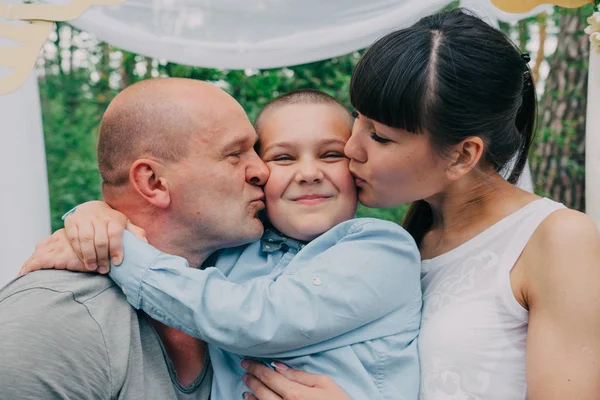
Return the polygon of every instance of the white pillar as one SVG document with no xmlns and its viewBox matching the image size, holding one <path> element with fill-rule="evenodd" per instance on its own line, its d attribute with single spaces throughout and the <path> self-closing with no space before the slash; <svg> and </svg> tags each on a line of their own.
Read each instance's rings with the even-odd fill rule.
<svg viewBox="0 0 600 400">
<path fill-rule="evenodd" d="M 50 216 L 45 154 L 39 94 L 36 76 L 33 72 L 26 82 L 14 92 L 0 97 L 0 139 L 3 143 L 0 147 L 0 170 L 2 174 L 0 202 L 0 287 L 16 276 L 22 264 L 32 253 L 37 242 L 50 233 Z M 16 44 L 5 38 L 0 37 L 0 46 L 12 46 Z M 9 74 L 8 69 L 0 67 L 0 79 Z M 2 0 L 11 3 L 21 3 L 21 0 Z"/>
<path fill-rule="evenodd" d="M 600 229 L 600 112 L 600 53 L 591 46 L 590 53 L 588 76 L 587 110 L 586 123 L 586 141 L 585 145 L 586 153 L 585 169 L 586 199 L 586 212 L 595 222 Z"/>
</svg>

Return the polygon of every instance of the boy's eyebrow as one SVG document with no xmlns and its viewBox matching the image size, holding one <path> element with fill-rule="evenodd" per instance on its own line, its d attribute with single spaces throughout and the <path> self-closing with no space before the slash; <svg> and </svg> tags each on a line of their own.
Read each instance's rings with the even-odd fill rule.
<svg viewBox="0 0 600 400">
<path fill-rule="evenodd" d="M 321 142 L 320 144 L 322 145 L 339 144 L 343 146 L 345 146 L 347 142 L 340 139 L 334 138 L 336 139 L 327 139 Z"/>
<path fill-rule="evenodd" d="M 340 139 L 334 138 L 330 139 L 326 139 L 319 142 L 320 147 L 321 146 L 325 146 L 334 144 L 338 144 L 342 146 L 345 146 L 346 142 Z M 265 148 L 263 152 L 266 152 L 276 147 L 281 147 L 286 148 L 293 147 L 293 143 L 287 142 L 276 142 L 272 144 L 271 144 Z"/>
<path fill-rule="evenodd" d="M 284 147 L 284 148 L 288 147 L 292 147 L 292 144 L 287 142 L 277 142 L 271 144 L 265 148 L 264 148 L 263 152 L 266 152 L 276 147 Z"/>
</svg>

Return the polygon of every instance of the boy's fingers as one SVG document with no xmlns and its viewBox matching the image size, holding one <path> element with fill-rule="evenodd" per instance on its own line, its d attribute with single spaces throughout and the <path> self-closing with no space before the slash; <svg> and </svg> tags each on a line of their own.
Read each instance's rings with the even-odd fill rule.
<svg viewBox="0 0 600 400">
<path fill-rule="evenodd" d="M 81 250 L 82 260 L 86 266 L 87 269 L 92 271 L 97 269 L 97 257 L 95 249 L 94 240 L 95 235 L 94 231 L 94 227 L 91 221 L 85 221 L 77 225 L 78 233 L 78 237 L 79 245 Z"/>
<path fill-rule="evenodd" d="M 18 276 L 20 276 L 36 270 L 40 269 L 40 263 L 32 254 L 32 256 L 28 258 L 24 264 L 19 272 Z"/>
<path fill-rule="evenodd" d="M 97 256 L 98 272 L 103 273 L 107 273 L 110 267 L 109 258 L 109 237 L 107 232 L 108 228 L 107 223 L 98 221 L 94 226 L 94 239 L 95 251 Z"/>
<path fill-rule="evenodd" d="M 119 265 L 122 263 L 123 257 L 122 240 L 123 228 L 113 221 L 109 221 L 107 231 L 108 229 L 109 245 L 109 253 L 111 260 L 114 265 Z"/>
<path fill-rule="evenodd" d="M 65 226 L 64 230 L 65 234 L 69 241 L 74 251 L 83 263 L 84 259 L 79 241 L 79 230 L 77 224 L 73 223 L 71 217 L 67 217 L 65 220 Z"/>
<path fill-rule="evenodd" d="M 43 269 L 50 269 L 55 268 L 55 263 L 48 260 L 41 259 L 34 254 L 27 260 L 20 271 L 18 276 L 20 276 L 32 272 Z"/>
</svg>

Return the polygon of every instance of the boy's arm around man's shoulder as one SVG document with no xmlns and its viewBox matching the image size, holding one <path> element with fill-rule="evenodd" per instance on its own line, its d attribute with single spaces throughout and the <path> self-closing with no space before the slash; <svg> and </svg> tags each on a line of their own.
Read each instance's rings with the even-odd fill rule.
<svg viewBox="0 0 600 400">
<path fill-rule="evenodd" d="M 123 266 L 112 269 L 111 276 L 120 285 L 124 285 L 128 299 L 135 308 L 141 308 L 153 318 L 232 353 L 255 357 L 295 357 L 329 349 L 344 344 L 332 339 L 345 335 L 344 342 L 355 343 L 414 329 L 420 319 L 421 298 L 420 281 L 420 254 L 412 237 L 398 225 L 385 221 L 367 218 L 347 221 L 335 227 L 310 243 L 291 260 L 283 274 L 274 279 L 269 276 L 256 278 L 242 284 L 231 282 L 216 268 L 201 270 L 190 268 L 183 258 L 162 253 L 139 240 L 134 258 L 127 249 Z M 378 329 L 356 331 L 360 328 L 392 313 L 396 315 L 389 324 L 378 324 Z"/>
<path fill-rule="evenodd" d="M 36 275 L 50 273 L 60 275 L 71 273 L 55 271 L 40 271 L 20 278 L 0 290 L 0 399 L 111 399 L 115 396 L 109 356 L 101 327 L 90 313 L 84 302 L 77 299 L 74 293 L 60 286 L 46 285 L 38 280 Z"/>
</svg>

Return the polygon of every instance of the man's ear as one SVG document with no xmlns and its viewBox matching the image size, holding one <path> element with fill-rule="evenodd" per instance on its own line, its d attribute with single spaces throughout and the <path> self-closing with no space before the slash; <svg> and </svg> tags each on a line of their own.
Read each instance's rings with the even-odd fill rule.
<svg viewBox="0 0 600 400">
<path fill-rule="evenodd" d="M 477 166 L 483 155 L 484 151 L 484 141 L 479 137 L 475 136 L 467 138 L 460 143 L 454 146 L 451 155 L 451 163 L 446 172 L 448 179 L 453 180 L 457 180 L 464 176 Z"/>
<path fill-rule="evenodd" d="M 170 204 L 170 189 L 167 180 L 163 175 L 164 165 L 154 160 L 146 159 L 139 159 L 135 161 L 130 169 L 130 181 L 137 192 L 142 197 L 150 204 L 161 209 L 167 208 Z"/>
</svg>

